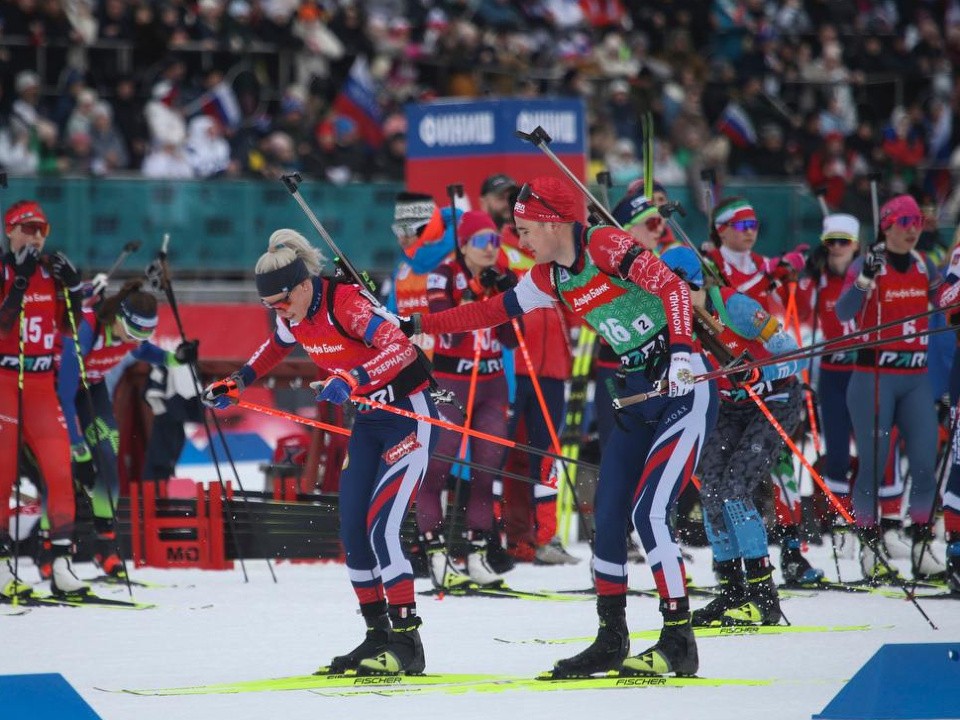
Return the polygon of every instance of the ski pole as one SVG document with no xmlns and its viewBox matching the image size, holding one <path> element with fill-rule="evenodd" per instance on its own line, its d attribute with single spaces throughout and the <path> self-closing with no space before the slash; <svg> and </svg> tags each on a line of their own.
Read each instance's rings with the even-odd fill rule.
<svg viewBox="0 0 960 720">
<path fill-rule="evenodd" d="M 73 312 L 70 290 L 64 286 L 63 290 L 67 313 L 70 323 L 81 382 L 89 416 L 94 430 L 95 446 L 101 469 L 105 468 L 105 450 L 102 445 L 103 441 L 99 419 L 94 405 L 92 393 L 88 382 L 76 319 Z M 120 549 L 118 533 L 114 532 L 113 545 L 119 559 L 128 591 L 129 597 L 133 598 L 132 585 L 127 571 L 126 562 Z M 110 483 L 104 483 L 112 518 L 116 523 L 117 513 L 117 506 Z M 132 507 L 130 513 L 135 511 Z"/>
<path fill-rule="evenodd" d="M 358 405 L 381 410 L 414 420 L 426 422 L 441 428 L 498 444 L 511 449 L 516 449 L 543 457 L 574 463 L 584 468 L 595 472 L 599 471 L 599 466 L 579 460 L 573 460 L 551 452 L 537 449 L 491 434 L 470 428 L 465 428 L 441 419 L 421 415 L 415 412 L 383 403 L 361 396 L 351 396 L 350 400 Z M 244 407 L 249 407 L 249 403 L 239 399 L 239 393 L 235 391 L 225 393 Z"/>
<path fill-rule="evenodd" d="M 623 230 L 622 226 L 616 221 L 612 214 L 590 191 L 556 155 L 549 146 L 552 139 L 541 126 L 537 126 L 532 132 L 528 133 L 518 130 L 513 133 L 517 138 L 531 143 L 543 152 L 555 165 L 580 191 L 589 200 L 590 208 L 608 224 Z"/>
<path fill-rule="evenodd" d="M 473 364 L 469 381 L 467 403 L 464 415 L 464 427 L 468 429 L 472 426 L 480 362 L 481 346 L 479 331 L 473 331 L 474 347 Z M 453 545 L 453 530 L 460 504 L 463 483 L 462 470 L 458 469 L 457 475 L 454 484 L 454 494 L 450 517 L 450 530 L 446 535 L 446 561 L 448 570 L 453 570 L 450 559 Z M 457 461 L 465 459 L 469 445 L 469 437 L 465 434 L 461 436 L 461 441 L 456 456 Z"/>
<path fill-rule="evenodd" d="M 182 343 L 187 341 L 176 298 L 169 278 L 167 252 L 170 236 L 165 232 L 161 248 L 155 261 L 148 269 L 148 277 L 152 271 L 156 276 L 150 279 L 163 290 L 170 306 Z M 228 499 L 219 460 L 207 418 L 207 408 L 201 407 L 201 417 L 224 502 L 228 524 L 234 540 L 234 548 L 240 563 L 245 583 L 249 582 L 239 538 L 235 530 L 233 514 L 228 507 Z M 211 412 L 217 434 L 229 463 L 249 517 L 252 518 L 247 497 L 217 416 Z M 202 395 L 202 386 L 199 379 L 199 371 L 194 361 L 188 364 L 197 396 Z M 254 525 L 258 528 L 257 535 L 264 552 L 266 563 L 275 584 L 277 581 L 272 564 L 267 554 L 266 545 L 259 531 L 259 525 Z"/>
<path fill-rule="evenodd" d="M 803 390 L 815 452 L 819 455 L 822 454 L 822 446 L 813 400 L 813 394 L 810 388 L 810 374 L 808 369 L 805 365 L 801 370 L 801 376 L 805 386 Z M 797 282 L 791 282 L 788 286 L 788 314 L 792 313 L 792 324 L 791 329 L 798 346 L 802 348 L 802 337 L 796 300 Z"/>
<path fill-rule="evenodd" d="M 612 181 L 610 171 L 601 171 L 596 174 L 596 179 L 599 189 L 601 199 L 605 207 L 610 208 L 610 190 L 612 186 Z"/>
<path fill-rule="evenodd" d="M 281 181 L 302 210 L 319 235 L 335 255 L 334 261 L 349 274 L 361 289 L 361 294 L 376 308 L 383 308 L 383 303 L 375 296 L 373 283 L 366 272 L 360 273 L 345 254 L 339 248 L 332 237 L 306 202 L 299 191 L 299 187 L 302 182 L 302 177 L 298 171 L 280 176 Z M 438 391 L 437 383 L 432 374 L 432 367 L 423 350 L 414 344 L 418 362 L 426 375 L 430 380 L 431 393 L 435 395 L 439 400 L 442 396 Z M 458 232 L 456 207 L 452 208 L 454 233 Z M 462 194 L 462 185 L 459 190 Z"/>
<path fill-rule="evenodd" d="M 538 401 L 546 427 L 550 436 L 553 452 L 562 455 L 562 447 L 543 394 L 539 379 L 537 375 L 525 340 L 517 319 L 513 318 L 511 322 L 523 357 L 528 370 L 530 379 Z M 567 469 L 566 463 L 562 462 L 560 466 L 564 476 L 565 483 L 577 508 L 577 513 L 583 538 L 588 535 L 586 523 L 582 515 L 582 511 L 575 487 L 570 478 Z"/>
<path fill-rule="evenodd" d="M 19 572 L 20 536 L 20 519 L 22 507 L 21 486 L 21 459 L 24 439 L 23 434 L 25 339 L 26 333 L 25 296 L 21 298 L 17 329 L 19 337 L 18 342 L 18 374 L 17 407 L 17 456 L 16 461 L 17 475 L 15 483 L 15 502 L 16 512 L 14 526 L 13 559 L 13 571 L 15 590 L 12 604 L 16 607 L 19 602 L 20 589 Z M 6 188 L 6 172 L 2 176 L 2 185 Z"/>
<path fill-rule="evenodd" d="M 869 341 L 839 348 L 824 348 L 823 345 L 849 341 L 850 335 L 789 352 L 754 361 L 745 362 L 734 367 L 725 367 L 695 376 L 694 382 L 710 381 L 726 375 L 732 370 L 739 371 L 755 369 L 780 362 L 807 360 L 829 354 L 841 349 L 845 352 L 870 348 L 899 339 L 898 337 Z M 662 395 L 665 391 L 661 383 L 658 389 L 614 400 L 614 406 L 619 409 Z M 903 337 L 918 338 L 955 330 L 948 326 L 939 328 L 934 328 L 911 334 Z M 859 331 L 855 335 L 864 335 L 873 330 Z M 899 319 L 894 325 L 904 321 Z"/>
<path fill-rule="evenodd" d="M 261 405 L 244 400 L 237 402 L 237 407 L 279 418 L 303 425 L 346 437 L 350 437 L 353 433 L 350 429 L 309 418 L 275 408 Z M 536 484 L 531 478 L 477 462 L 472 460 L 460 459 L 435 452 L 432 457 L 454 464 L 458 462 L 463 465 L 496 475 L 497 474 L 532 485 Z"/>
<path fill-rule="evenodd" d="M 816 471 L 806 458 L 799 453 L 799 449 L 769 410 L 767 406 L 751 387 L 745 386 L 748 394 L 791 450 L 799 457 L 802 463 L 823 491 L 842 517 L 850 524 L 854 524 L 853 518 L 840 502 L 838 498 L 830 491 L 822 477 Z M 917 602 L 916 598 L 906 587 L 906 583 L 902 582 L 898 585 L 934 630 L 937 628 Z M 877 556 L 894 578 L 896 574 L 879 550 L 879 542 L 874 541 L 872 548 Z"/>
<path fill-rule="evenodd" d="M 97 273 L 93 278 L 91 282 L 94 296 L 101 295 L 105 290 L 109 281 L 113 274 L 122 264 L 129 255 L 135 252 L 140 248 L 141 244 L 140 240 L 135 240 L 129 242 L 124 245 L 119 255 L 105 273 Z"/>
</svg>

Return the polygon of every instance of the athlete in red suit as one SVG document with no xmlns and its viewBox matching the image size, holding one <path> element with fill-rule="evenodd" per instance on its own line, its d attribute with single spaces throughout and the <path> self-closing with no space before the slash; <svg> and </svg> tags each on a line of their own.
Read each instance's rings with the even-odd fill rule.
<svg viewBox="0 0 960 720">
<path fill-rule="evenodd" d="M 70 443 L 55 387 L 54 359 L 62 334 L 70 332 L 65 300 L 70 299 L 73 310 L 80 311 L 80 274 L 63 253 L 42 254 L 50 226 L 40 204 L 23 199 L 13 204 L 6 212 L 4 222 L 9 248 L 2 258 L 0 282 L 0 465 L 0 594 L 30 594 L 31 589 L 13 576 L 10 559 L 11 545 L 8 531 L 10 516 L 9 500 L 19 467 L 20 439 L 37 464 L 44 484 L 53 554 L 51 588 L 56 595 L 84 595 L 90 588 L 75 577 L 70 564 L 75 515 L 73 484 L 70 467 Z M 22 360 L 22 389 L 18 386 Z"/>
</svg>

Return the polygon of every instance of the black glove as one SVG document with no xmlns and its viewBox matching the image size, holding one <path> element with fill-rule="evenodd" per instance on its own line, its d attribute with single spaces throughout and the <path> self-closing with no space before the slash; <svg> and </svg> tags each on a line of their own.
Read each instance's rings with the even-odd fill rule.
<svg viewBox="0 0 960 720">
<path fill-rule="evenodd" d="M 878 243 L 872 246 L 864 257 L 861 272 L 861 276 L 868 280 L 873 280 L 886 264 L 885 243 Z"/>
<path fill-rule="evenodd" d="M 415 313 L 410 316 L 397 316 L 399 323 L 399 327 L 406 337 L 422 334 L 422 326 L 421 322 L 422 316 L 420 313 Z"/>
<path fill-rule="evenodd" d="M 174 355 L 177 362 L 181 365 L 194 364 L 198 358 L 198 350 L 199 340 L 191 340 L 180 343 L 175 350 Z"/>
<path fill-rule="evenodd" d="M 80 289 L 82 282 L 81 274 L 66 255 L 59 251 L 50 256 L 53 276 L 65 287 L 72 291 Z"/>
<path fill-rule="evenodd" d="M 13 254 L 15 278 L 14 279 L 14 287 L 20 290 L 25 290 L 29 283 L 29 280 L 35 272 L 40 256 L 40 250 L 36 246 L 26 245 L 17 252 Z"/>
<path fill-rule="evenodd" d="M 499 292 L 504 292 L 515 286 L 519 282 L 516 274 L 508 270 L 500 275 L 494 267 L 487 267 L 479 274 L 478 279 L 481 285 L 486 288 L 491 288 L 495 289 Z"/>
<path fill-rule="evenodd" d="M 826 245 L 819 243 L 810 253 L 807 257 L 804 269 L 805 274 L 818 280 L 822 276 L 825 271 L 827 266 L 828 252 Z"/>
</svg>

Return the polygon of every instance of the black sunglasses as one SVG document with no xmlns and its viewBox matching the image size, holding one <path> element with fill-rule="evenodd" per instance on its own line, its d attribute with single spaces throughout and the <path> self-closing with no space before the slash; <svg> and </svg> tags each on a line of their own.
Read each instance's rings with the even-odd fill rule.
<svg viewBox="0 0 960 720">
<path fill-rule="evenodd" d="M 525 202 L 532 197 L 543 205 L 549 210 L 562 219 L 563 215 L 552 206 L 541 196 L 534 191 L 527 182 L 521 188 L 517 196 L 517 202 Z"/>
<path fill-rule="evenodd" d="M 823 240 L 823 243 L 828 246 L 832 245 L 847 246 L 852 244 L 853 240 L 848 237 L 828 237 Z"/>
</svg>

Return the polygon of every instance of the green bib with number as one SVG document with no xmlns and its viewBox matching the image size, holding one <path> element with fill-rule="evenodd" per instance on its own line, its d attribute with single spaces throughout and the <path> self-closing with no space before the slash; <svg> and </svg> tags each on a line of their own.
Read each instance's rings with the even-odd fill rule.
<svg viewBox="0 0 960 720">
<path fill-rule="evenodd" d="M 620 357 L 623 368 L 636 369 L 645 366 L 651 358 L 668 351 L 668 334 L 666 328 L 666 314 L 660 298 L 643 290 L 633 283 L 605 273 L 595 265 L 585 247 L 585 266 L 579 274 L 573 274 L 566 268 L 553 264 L 553 279 L 558 295 L 565 304 L 603 337 Z M 587 243 L 592 233 L 595 228 L 588 231 Z"/>
</svg>

